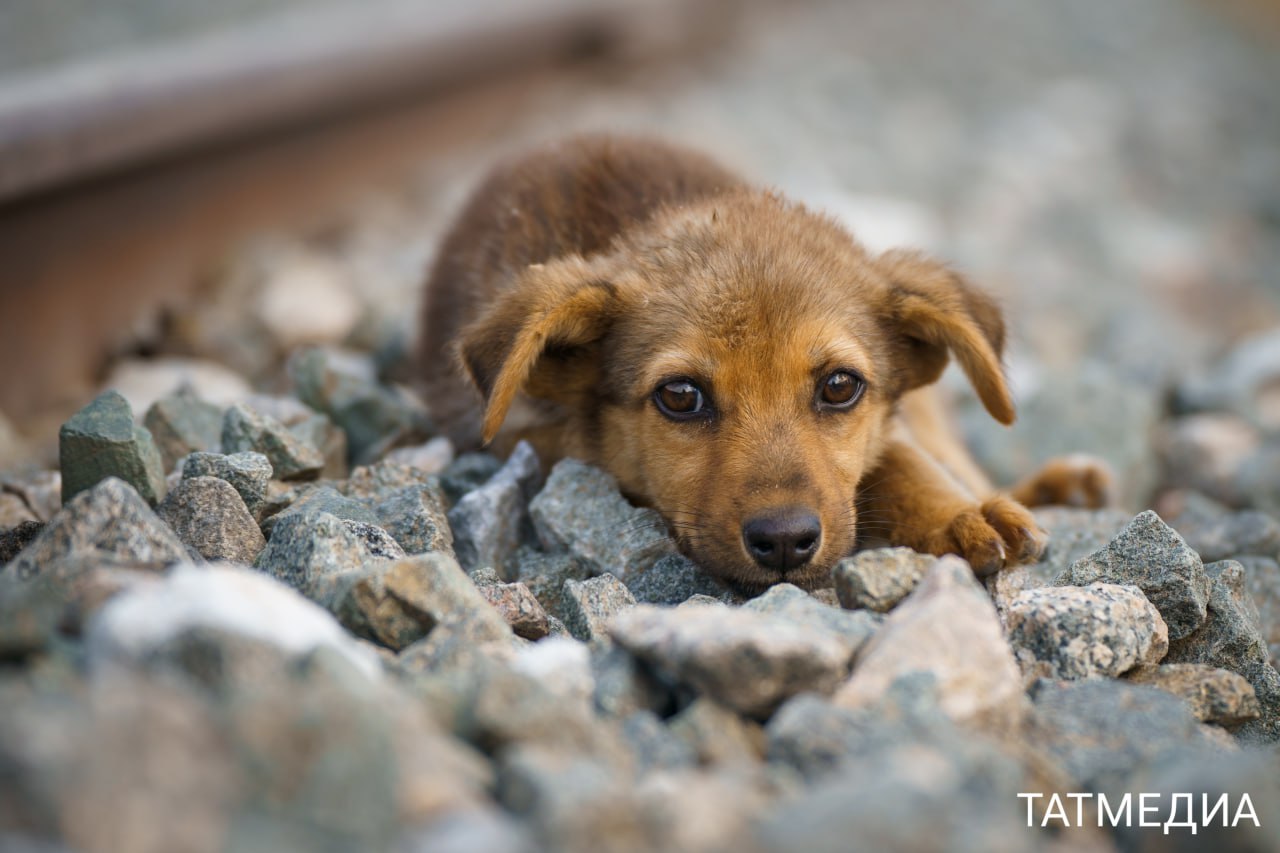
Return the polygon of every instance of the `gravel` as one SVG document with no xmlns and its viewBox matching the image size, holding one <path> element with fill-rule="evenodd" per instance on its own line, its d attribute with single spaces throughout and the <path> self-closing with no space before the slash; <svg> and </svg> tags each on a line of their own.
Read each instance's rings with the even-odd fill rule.
<svg viewBox="0 0 1280 853">
<path fill-rule="evenodd" d="M 1131 4 L 845 4 L 824 2 L 715 17 L 716 38 L 694 66 L 663 62 L 685 84 L 656 100 L 652 73 L 567 73 L 546 96 L 508 102 L 503 139 L 439 157 L 391 190 L 360 201 L 340 220 L 236 250 L 188 309 L 177 301 L 139 338 L 123 327 L 114 346 L 143 353 L 102 372 L 133 408 L 104 397 L 67 430 L 70 452 L 59 471 L 37 451 L 56 431 L 7 411 L 23 434 L 1 428 L 0 496 L 0 689 L 1 845 L 74 850 L 829 850 L 1277 849 L 1280 679 L 1270 661 L 1280 647 L 1280 442 L 1275 294 L 1279 65 L 1258 31 L 1242 39 L 1209 7 L 1136 0 Z M 685 557 L 654 512 L 631 505 L 607 474 L 576 461 L 559 462 L 544 485 L 523 450 L 510 460 L 437 438 L 405 382 L 421 277 L 459 194 L 495 153 L 554 127 L 605 124 L 698 140 L 743 172 L 843 219 L 872 251 L 909 244 L 945 257 L 1008 308 L 1006 360 L 1021 413 L 1013 432 L 993 426 L 955 370 L 942 379 L 983 465 L 1007 486 L 1059 452 L 1097 452 L 1113 465 L 1121 510 L 1035 509 L 1051 540 L 1043 560 L 975 582 L 962 562 L 892 550 L 855 554 L 814 594 L 781 584 L 750 601 L 717 585 Z M 1263 825 L 1187 830 L 1028 827 L 1019 791 L 1110 793 L 1180 792 L 1253 797 Z M 259 525 L 271 536 L 254 569 L 194 561 L 252 552 Z M 197 393 L 174 392 L 180 368 Z"/>
<path fill-rule="evenodd" d="M 1200 558 L 1173 529 L 1164 523 L 1156 513 L 1149 510 L 1140 514 L 1106 546 L 1093 554 L 1076 561 L 1056 582 L 1060 585 L 1082 586 L 1098 582 L 1135 585 L 1142 590 L 1167 623 L 1170 640 L 1179 640 L 1196 630 L 1205 621 L 1210 582 Z"/>
<path fill-rule="evenodd" d="M 942 709 L 952 719 L 976 726 L 1002 730 L 1019 723 L 1026 710 L 1020 675 L 1011 650 L 1004 638 L 995 608 L 966 562 L 952 556 L 939 559 L 912 593 L 891 614 L 861 652 L 851 677 L 836 693 L 834 701 L 843 707 L 860 708 L 876 704 L 902 677 L 924 673 L 936 679 Z"/>
<path fill-rule="evenodd" d="M 1023 592 L 1012 600 L 1006 614 L 1007 634 L 1026 678 L 1070 679 L 1119 676 L 1140 664 L 1153 664 L 1163 659 L 1169 648 L 1168 629 L 1159 613 L 1137 587 L 1095 583 L 1085 587 L 1052 587 Z"/>
<path fill-rule="evenodd" d="M 184 479 L 166 497 L 157 510 L 160 518 L 168 524 L 183 542 L 205 560 L 252 565 L 266 545 L 266 540 L 240 496 L 229 482 L 215 477 L 193 477 Z"/>
<path fill-rule="evenodd" d="M 217 477 L 229 483 L 239 495 L 248 511 L 256 517 L 262 508 L 273 473 L 269 460 L 262 454 L 251 451 L 228 455 L 209 452 L 195 452 L 186 457 L 182 467 L 182 478 L 201 477 Z"/>
<path fill-rule="evenodd" d="M 865 609 L 880 613 L 888 612 L 913 590 L 937 559 L 918 553 L 906 548 L 882 548 L 864 551 L 838 562 L 832 573 L 838 598 L 842 607 L 849 609 Z"/>
<path fill-rule="evenodd" d="M 825 631 L 802 628 L 778 617 L 727 608 L 666 609 L 639 604 L 611 620 L 608 630 L 612 638 L 669 682 L 690 687 L 747 716 L 768 716 L 784 699 L 803 691 L 830 693 L 847 674 L 847 647 Z"/>
<path fill-rule="evenodd" d="M 154 507 L 165 495 L 165 466 L 150 433 L 146 428 L 135 424 L 132 410 L 125 398 L 115 391 L 106 391 L 64 424 L 59 433 L 59 465 L 62 476 L 62 500 L 64 504 L 77 495 L 109 477 L 116 477 L 129 484 L 145 500 Z"/>
<path fill-rule="evenodd" d="M 281 422 L 270 416 L 256 411 L 243 404 L 236 404 L 226 410 L 222 425 L 222 449 L 224 453 L 258 452 L 266 456 L 273 468 L 274 476 L 282 480 L 314 479 L 325 466 L 325 457 L 320 446 L 302 441 Z"/>
</svg>

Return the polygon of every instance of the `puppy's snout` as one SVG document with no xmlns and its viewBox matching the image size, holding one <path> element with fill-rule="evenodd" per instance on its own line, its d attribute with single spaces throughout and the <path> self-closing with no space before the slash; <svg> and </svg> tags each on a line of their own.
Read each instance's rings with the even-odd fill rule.
<svg viewBox="0 0 1280 853">
<path fill-rule="evenodd" d="M 742 528 L 744 544 L 748 553 L 762 568 L 782 573 L 796 569 L 806 564 L 818 550 L 822 531 L 819 519 L 807 509 L 790 507 L 768 511 L 746 521 Z"/>
</svg>

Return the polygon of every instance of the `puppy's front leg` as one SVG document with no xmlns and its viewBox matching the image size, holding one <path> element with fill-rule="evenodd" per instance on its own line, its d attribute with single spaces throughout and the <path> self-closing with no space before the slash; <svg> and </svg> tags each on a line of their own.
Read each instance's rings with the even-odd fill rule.
<svg viewBox="0 0 1280 853">
<path fill-rule="evenodd" d="M 858 493 L 859 527 L 875 538 L 936 555 L 955 553 L 966 559 L 979 577 L 1040 556 L 1048 539 L 1029 511 L 1012 498 L 997 494 L 979 497 L 966 490 L 945 468 L 923 450 L 902 430 L 890 442 L 878 464 L 863 479 Z"/>
</svg>

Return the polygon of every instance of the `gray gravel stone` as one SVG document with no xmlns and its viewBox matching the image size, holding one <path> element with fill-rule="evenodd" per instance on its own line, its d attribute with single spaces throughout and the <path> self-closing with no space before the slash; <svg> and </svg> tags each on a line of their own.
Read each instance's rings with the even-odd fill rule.
<svg viewBox="0 0 1280 853">
<path fill-rule="evenodd" d="M 1166 663 L 1201 663 L 1239 673 L 1253 686 L 1261 711 L 1259 719 L 1243 726 L 1239 732 L 1248 739 L 1269 742 L 1280 739 L 1280 676 L 1269 662 L 1268 647 L 1255 619 L 1256 612 L 1245 588 L 1243 566 L 1233 561 L 1223 561 L 1207 567 L 1212 584 L 1207 621 L 1197 631 L 1171 644 Z"/>
<path fill-rule="evenodd" d="M 327 415 L 347 434 L 351 459 L 358 464 L 375 460 L 394 444 L 426 436 L 430 424 L 421 405 L 401 390 L 380 384 L 373 359 L 359 353 L 323 347 L 308 347 L 295 352 L 288 363 L 299 399 L 313 408 Z"/>
<path fill-rule="evenodd" d="M 781 763 L 794 768 L 809 782 L 814 782 L 833 771 L 848 756 L 856 751 L 865 739 L 867 730 L 874 727 L 865 712 L 843 708 L 822 697 L 812 694 L 802 694 L 789 700 L 780 707 L 765 727 L 766 741 L 766 758 L 771 762 Z"/>
<path fill-rule="evenodd" d="M 1250 468 L 1265 468 L 1264 449 L 1264 438 L 1257 428 L 1238 415 L 1220 412 L 1195 414 L 1174 419 L 1162 424 L 1154 442 L 1161 461 L 1161 482 L 1163 486 L 1195 490 L 1234 507 L 1256 505 L 1259 496 L 1248 484 Z"/>
<path fill-rule="evenodd" d="M 160 452 L 166 472 L 173 470 L 178 461 L 192 453 L 217 451 L 221 446 L 222 409 L 201 399 L 191 392 L 181 391 L 159 399 L 148 408 L 143 420 Z"/>
<path fill-rule="evenodd" d="M 440 481 L 449 505 L 454 505 L 468 492 L 484 484 L 502 467 L 502 462 L 492 454 L 483 452 L 471 452 L 459 455 L 440 475 Z"/>
<path fill-rule="evenodd" d="M 686 743 L 693 751 L 701 765 L 738 765 L 759 762 L 763 756 L 765 747 L 763 730 L 757 722 L 747 720 L 711 699 L 699 697 L 668 721 L 668 728 L 673 735 Z"/>
<path fill-rule="evenodd" d="M 315 585 L 328 576 L 359 570 L 366 562 L 378 559 L 364 539 L 344 520 L 325 512 L 293 514 L 278 522 L 274 527 L 266 547 L 259 556 L 255 564 L 261 570 L 309 595 Z"/>
<path fill-rule="evenodd" d="M 238 493 L 230 483 L 216 477 L 195 477 L 183 479 L 158 507 L 158 514 L 174 531 L 183 542 L 207 561 L 221 560 L 244 565 L 252 565 L 265 546 L 267 541 Z"/>
<path fill-rule="evenodd" d="M 349 469 L 348 458 L 349 454 L 346 434 L 325 415 L 320 413 L 311 413 L 304 419 L 288 424 L 288 431 L 303 445 L 316 448 L 323 459 L 323 466 L 317 476 L 328 479 L 338 479 L 346 477 Z"/>
<path fill-rule="evenodd" d="M 356 467 L 340 490 L 350 498 L 375 503 L 382 501 L 411 486 L 421 486 L 435 482 L 436 480 L 413 466 L 388 460 L 382 460 L 375 463 Z"/>
<path fill-rule="evenodd" d="M 911 549 L 898 547 L 867 550 L 840 561 L 833 570 L 836 592 L 842 607 L 849 609 L 865 609 L 882 613 L 887 612 L 910 593 L 937 559 L 931 555 L 917 553 Z"/>
<path fill-rule="evenodd" d="M 803 691 L 831 693 L 848 670 L 847 646 L 822 629 L 804 629 L 785 619 L 722 606 L 676 610 L 640 605 L 614 618 L 608 629 L 614 640 L 648 665 L 663 679 L 701 692 L 739 713 L 755 717 L 767 717 L 784 699 Z"/>
<path fill-rule="evenodd" d="M 563 621 L 568 611 L 568 605 L 565 593 L 565 580 L 584 581 L 590 576 L 586 567 L 576 558 L 568 554 L 546 554 L 523 547 L 518 553 L 520 569 L 520 580 L 528 586 L 550 616 Z"/>
<path fill-rule="evenodd" d="M 455 720 L 455 732 L 487 753 L 497 755 L 516 745 L 536 745 L 553 749 L 560 755 L 590 756 L 612 768 L 629 769 L 630 757 L 617 726 L 603 722 L 592 715 L 588 699 L 582 698 L 577 701 L 554 689 L 544 679 L 489 658 L 452 673 L 449 688 L 460 693 Z"/>
<path fill-rule="evenodd" d="M 1144 684 L 1163 690 L 1181 698 L 1199 720 L 1231 729 L 1260 715 L 1259 705 L 1253 688 L 1242 676 L 1230 671 L 1201 664 L 1176 663 L 1157 666 L 1139 667 L 1128 674 L 1126 680 L 1131 683 Z"/>
<path fill-rule="evenodd" d="M 953 720 L 1002 731 L 1018 724 L 1026 711 L 1020 673 L 1005 638 L 994 606 L 965 561 L 951 555 L 938 560 L 917 587 L 889 616 L 860 653 L 852 675 L 836 694 L 835 703 L 852 708 L 868 707 L 882 701 L 897 680 L 912 674 L 929 673 L 935 679 L 941 707 Z"/>
<path fill-rule="evenodd" d="M 1156 664 L 1168 651 L 1167 628 L 1159 613 L 1137 587 L 1095 583 L 1085 587 L 1050 587 L 1026 591 L 1013 598 L 1006 613 L 1007 633 L 1024 676 L 1069 679 L 1117 676 L 1141 664 Z"/>
<path fill-rule="evenodd" d="M 437 816 L 433 814 L 427 824 L 402 834 L 395 847 L 396 853 L 473 853 L 478 850 L 487 853 L 537 853 L 537 847 L 527 828 L 498 808 L 484 808 L 460 810 Z"/>
<path fill-rule="evenodd" d="M 63 558 L 84 557 L 149 565 L 158 569 L 172 563 L 189 559 L 186 547 L 129 484 L 114 477 L 109 477 L 93 487 L 76 495 L 4 570 L 21 578 L 28 578 L 40 573 L 45 566 Z"/>
<path fill-rule="evenodd" d="M 346 497 L 329 485 L 321 484 L 308 488 L 284 509 L 264 519 L 261 527 L 268 537 L 272 536 L 275 528 L 288 519 L 300 516 L 313 516 L 323 512 L 343 520 L 368 524 L 377 524 L 379 520 L 375 512 L 362 502 Z"/>
<path fill-rule="evenodd" d="M 1148 510 L 1136 516 L 1114 540 L 1101 550 L 1077 561 L 1054 582 L 1060 585 L 1084 586 L 1096 582 L 1136 585 L 1160 612 L 1168 626 L 1170 641 L 1186 637 L 1205 621 L 1210 582 L 1199 556 L 1153 511 Z"/>
<path fill-rule="evenodd" d="M 624 718 L 640 711 L 659 713 L 667 712 L 672 702 L 671 693 L 650 670 L 647 666 L 618 645 L 597 646 L 591 660 L 594 682 L 593 702 L 598 713 L 609 717 Z"/>
<path fill-rule="evenodd" d="M 209 452 L 193 452 L 183 462 L 182 478 L 201 477 L 216 477 L 226 481 L 236 489 L 249 513 L 256 517 L 262 507 L 273 472 L 267 456 L 254 452 L 246 452 L 228 455 Z"/>
<path fill-rule="evenodd" d="M 1229 851 L 1233 853 L 1256 853 L 1280 849 L 1280 828 L 1265 815 L 1280 813 L 1280 776 L 1277 772 L 1274 753 L 1250 749 L 1227 752 L 1202 749 L 1185 750 L 1146 766 L 1131 778 L 1130 790 L 1150 793 L 1156 803 L 1173 803 L 1175 794 L 1189 795 L 1196 808 L 1197 825 L 1194 835 L 1188 828 L 1172 828 L 1169 834 L 1142 827 L 1137 819 L 1129 826 L 1121 825 L 1116 832 L 1116 842 L 1122 850 L 1131 850 L 1137 853 L 1200 853 L 1204 851 Z M 1229 804 L 1211 819 L 1204 820 L 1204 805 L 1211 810 L 1225 795 Z M 1258 819 L 1257 826 L 1246 810 L 1235 820 L 1246 794 Z"/>
<path fill-rule="evenodd" d="M 54 572 L 46 572 L 29 579 L 21 579 L 7 572 L 0 572 L 0 660 L 12 663 L 44 650 L 51 643 L 61 624 L 68 606 L 68 592 L 65 581 Z"/>
<path fill-rule="evenodd" d="M 565 605 L 564 622 L 573 636 L 584 642 L 600 643 L 606 640 L 609 623 L 617 615 L 635 606 L 636 601 L 627 588 L 613 575 L 602 575 L 584 581 L 566 580 L 564 584 L 564 597 Z"/>
<path fill-rule="evenodd" d="M 1280 331 L 1274 330 L 1258 334 L 1239 343 L 1216 364 L 1209 368 L 1195 373 L 1182 381 L 1175 390 L 1174 407 L 1181 412 L 1228 410 L 1246 417 L 1258 427 L 1271 432 L 1280 432 L 1280 407 L 1277 403 L 1277 390 L 1280 386 Z"/>
<path fill-rule="evenodd" d="M 133 412 L 125 398 L 116 391 L 108 389 L 64 424 L 59 433 L 59 448 L 63 503 L 109 477 L 117 477 L 132 486 L 143 499 L 154 507 L 165 495 L 165 466 L 149 431 L 134 422 Z"/>
<path fill-rule="evenodd" d="M 283 424 L 274 418 L 256 411 L 243 404 L 237 404 L 230 407 L 224 415 L 222 427 L 222 451 L 228 455 L 248 451 L 259 452 L 266 456 L 273 468 L 274 476 L 281 480 L 311 479 L 320 474 L 325 465 L 325 458 L 318 447 L 302 441 Z"/>
<path fill-rule="evenodd" d="M 493 567 L 506 581 L 515 579 L 518 573 L 517 550 L 530 532 L 528 510 L 529 501 L 540 487 L 542 478 L 540 464 L 536 454 L 528 443 L 521 441 L 515 448 L 503 466 L 483 485 L 462 496 L 448 513 L 449 524 L 453 532 L 455 553 L 465 569 L 472 570 L 486 566 Z"/>
<path fill-rule="evenodd" d="M 627 587 L 638 602 L 659 605 L 678 605 L 694 595 L 707 595 L 720 598 L 733 595 L 681 554 L 674 554 L 659 558 L 648 567 L 632 572 L 627 579 Z"/>
<path fill-rule="evenodd" d="M 1126 780 L 1141 766 L 1202 742 L 1198 721 L 1182 700 L 1155 688 L 1106 679 L 1090 679 L 1063 683 L 1041 682 L 1034 694 L 1030 736 L 1068 774 L 1074 791 L 1128 791 Z"/>
<path fill-rule="evenodd" d="M 815 784 L 785 800 L 758 820 L 757 847 L 766 851 L 875 849 L 879 850 L 1018 851 L 1028 849 L 1024 812 L 1010 803 L 1023 804 L 1015 795 L 1045 783 L 1022 758 L 995 739 L 952 724 L 924 688 L 925 679 L 910 685 L 900 682 L 886 705 L 871 713 L 817 707 L 812 697 L 798 697 L 779 710 L 769 727 L 771 757 L 803 767 Z"/>
<path fill-rule="evenodd" d="M 1131 519 L 1129 515 L 1114 509 L 1089 510 L 1063 507 L 1042 507 L 1034 509 L 1033 514 L 1039 526 L 1049 534 L 1049 539 L 1040 561 L 1028 568 L 1034 586 L 1050 585 L 1055 578 L 1067 570 L 1074 562 L 1103 548 L 1121 532 Z"/>
<path fill-rule="evenodd" d="M 790 584 L 777 584 L 760 596 L 746 603 L 742 609 L 777 616 L 801 627 L 820 628 L 843 642 L 848 650 L 850 662 L 854 658 L 883 622 L 882 617 L 864 611 L 851 612 L 823 603 L 799 588 Z"/>
<path fill-rule="evenodd" d="M 356 570 L 345 572 L 324 581 L 319 598 L 352 632 L 399 652 L 423 638 L 440 625 L 456 640 L 464 639 L 478 643 L 509 640 L 510 632 L 465 576 L 459 578 L 456 564 L 440 554 L 440 559 L 406 558 L 369 563 Z"/>
<path fill-rule="evenodd" d="M 497 797 L 504 807 L 531 825 L 542 848 L 573 853 L 602 850 L 616 851 L 661 849 L 661 839 L 640 808 L 627 775 L 596 759 L 574 753 L 564 754 L 541 747 L 522 746 L 503 753 L 498 763 Z"/>
<path fill-rule="evenodd" d="M 410 485 L 390 494 L 375 504 L 372 510 L 379 523 L 410 555 L 432 551 L 453 555 L 453 536 L 445 512 L 443 496 L 436 481 L 416 485 Z"/>
<path fill-rule="evenodd" d="M 1166 520 L 1200 556 L 1203 561 L 1210 562 L 1247 555 L 1274 557 L 1280 554 L 1280 522 L 1263 513 L 1252 510 L 1234 511 L 1212 499 L 1193 491 L 1184 491 L 1162 497 L 1161 506 L 1171 511 Z"/>
<path fill-rule="evenodd" d="M 1273 662 L 1280 661 L 1280 564 L 1276 560 L 1263 557 L 1242 556 L 1238 561 L 1245 570 L 1244 582 L 1258 613 L 1258 623 L 1270 650 L 1270 657 Z"/>
<path fill-rule="evenodd" d="M 637 760 L 637 772 L 642 775 L 654 770 L 694 767 L 698 762 L 698 754 L 686 738 L 675 737 L 659 717 L 650 710 L 636 710 L 622 720 L 622 734 Z"/>
<path fill-rule="evenodd" d="M 613 573 L 625 581 L 649 568 L 659 559 L 676 553 L 675 543 L 667 536 L 666 525 L 654 510 L 632 507 L 618 491 L 616 480 L 604 471 L 573 459 L 557 462 L 548 479 L 546 486 L 530 504 L 530 513 L 539 538 L 546 549 L 567 551 L 584 563 L 592 574 Z"/>
</svg>

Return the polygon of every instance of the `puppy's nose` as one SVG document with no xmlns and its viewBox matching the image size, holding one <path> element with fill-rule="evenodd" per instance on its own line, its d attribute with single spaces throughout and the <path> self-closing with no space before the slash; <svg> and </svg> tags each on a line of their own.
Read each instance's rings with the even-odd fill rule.
<svg viewBox="0 0 1280 853">
<path fill-rule="evenodd" d="M 745 522 L 742 529 L 744 542 L 748 552 L 757 563 L 764 568 L 783 573 L 800 567 L 807 563 L 817 551 L 821 534 L 820 520 L 807 509 L 795 508 L 783 508 L 765 512 Z"/>
</svg>

